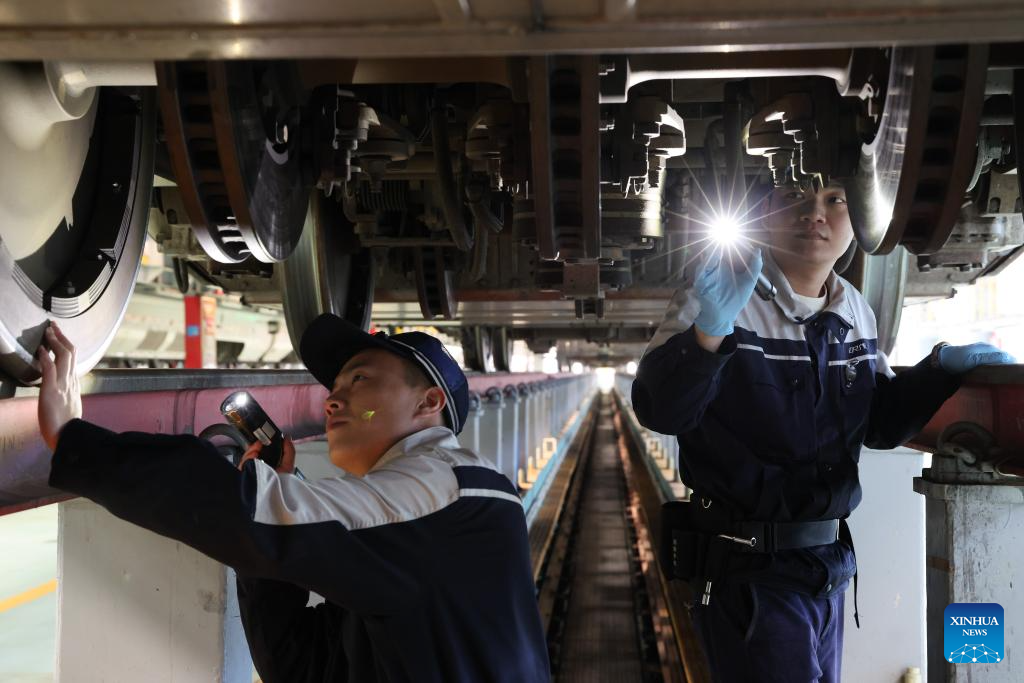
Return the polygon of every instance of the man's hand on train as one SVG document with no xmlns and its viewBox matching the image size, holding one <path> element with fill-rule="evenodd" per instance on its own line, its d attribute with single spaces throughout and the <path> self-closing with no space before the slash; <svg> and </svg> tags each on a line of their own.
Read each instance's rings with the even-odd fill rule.
<svg viewBox="0 0 1024 683">
<path fill-rule="evenodd" d="M 939 349 L 938 354 L 939 365 L 950 374 L 961 374 L 983 365 L 992 365 L 1015 364 L 1016 360 L 1011 354 L 1007 353 L 988 343 L 975 343 L 970 345 L 958 346 L 944 346 Z"/>
<path fill-rule="evenodd" d="M 755 248 L 749 251 L 743 250 L 741 257 L 734 254 L 715 254 L 706 261 L 694 282 L 694 290 L 702 309 L 694 321 L 698 330 L 711 337 L 722 337 L 732 333 L 735 319 L 751 297 L 763 265 L 762 250 Z"/>
<path fill-rule="evenodd" d="M 38 420 L 41 434 L 44 441 L 51 450 L 55 450 L 61 429 L 71 420 L 82 416 L 82 404 L 78 377 L 75 373 L 75 348 L 55 323 L 50 323 L 44 335 L 44 340 L 36 352 L 42 376 L 38 400 Z"/>
<path fill-rule="evenodd" d="M 289 437 L 283 436 L 283 447 L 281 460 L 276 470 L 278 473 L 287 474 L 294 474 L 295 468 L 296 453 L 293 441 Z M 239 463 L 238 467 L 240 471 L 246 462 L 258 458 L 263 445 L 260 441 L 256 441 L 247 449 Z"/>
</svg>

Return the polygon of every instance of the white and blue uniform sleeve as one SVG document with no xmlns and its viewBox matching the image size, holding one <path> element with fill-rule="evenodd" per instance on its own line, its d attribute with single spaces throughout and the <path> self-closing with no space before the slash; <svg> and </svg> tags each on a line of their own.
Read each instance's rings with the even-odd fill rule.
<svg viewBox="0 0 1024 683">
<path fill-rule="evenodd" d="M 665 317 L 648 346 L 639 364 L 631 393 L 632 405 L 639 421 L 645 427 L 664 434 L 680 434 L 693 428 L 701 419 L 707 407 L 718 395 L 720 372 L 736 349 L 735 335 L 727 335 L 718 352 L 712 353 L 701 347 L 697 342 L 694 329 L 694 321 L 700 309 L 698 301 L 689 288 L 676 291 L 668 307 Z"/>
<path fill-rule="evenodd" d="M 194 436 L 112 432 L 82 420 L 74 420 L 63 428 L 51 468 L 50 485 L 91 499 L 123 519 L 191 546 L 247 576 L 286 581 L 315 592 L 340 605 L 365 613 L 386 613 L 400 609 L 417 596 L 417 583 L 398 561 L 363 542 L 346 526 L 359 519 L 384 519 L 405 513 L 384 506 L 380 492 L 359 484 L 354 478 L 334 480 L 333 497 L 291 475 L 279 475 L 261 461 L 248 461 L 241 472 L 217 454 L 211 444 Z"/>
</svg>

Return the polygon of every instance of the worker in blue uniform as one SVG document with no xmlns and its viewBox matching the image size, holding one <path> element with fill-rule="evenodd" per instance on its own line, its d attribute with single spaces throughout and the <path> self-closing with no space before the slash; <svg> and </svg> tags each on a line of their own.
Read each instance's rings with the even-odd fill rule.
<svg viewBox="0 0 1024 683">
<path fill-rule="evenodd" d="M 654 431 L 678 436 L 681 479 L 693 490 L 691 501 L 666 505 L 663 518 L 663 561 L 674 577 L 689 581 L 694 590 L 694 616 L 715 681 L 838 681 L 841 669 L 844 593 L 857 571 L 852 541 L 845 520 L 861 500 L 857 463 L 861 447 L 894 448 L 916 434 L 959 386 L 961 374 L 979 365 L 1014 362 L 1011 356 L 985 343 L 959 347 L 940 344 L 919 364 L 895 376 L 878 344 L 875 317 L 860 293 L 832 269 L 852 244 L 853 232 L 842 186 L 832 184 L 820 189 L 785 186 L 770 191 L 759 219 L 766 242 L 722 250 L 705 260 L 691 286 L 678 291 L 641 361 L 632 388 L 632 405 L 641 424 Z M 777 288 L 776 297 L 751 296 L 762 272 Z"/>
<path fill-rule="evenodd" d="M 504 475 L 456 441 L 469 409 L 466 376 L 435 337 L 418 332 L 371 335 L 333 315 L 318 317 L 303 334 L 299 352 L 310 371 L 330 392 L 325 401 L 325 425 L 330 457 L 339 475 L 309 482 L 294 475 L 295 446 L 286 439 L 283 458 L 276 472 L 251 449 L 238 470 L 220 456 L 210 443 L 189 435 L 117 434 L 82 420 L 73 344 L 52 324 L 38 356 L 43 378 L 38 402 L 42 438 L 53 451 L 50 485 L 94 500 L 119 517 L 189 545 L 236 569 L 243 624 L 257 670 L 265 682 L 357 682 L 548 681 L 549 671 L 546 643 L 535 597 L 524 512 L 516 490 Z M 312 591 L 327 601 L 307 607 Z"/>
</svg>

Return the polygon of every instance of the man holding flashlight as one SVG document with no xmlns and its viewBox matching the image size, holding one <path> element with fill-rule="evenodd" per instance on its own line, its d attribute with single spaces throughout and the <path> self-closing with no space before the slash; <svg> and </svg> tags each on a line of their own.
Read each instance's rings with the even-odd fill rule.
<svg viewBox="0 0 1024 683">
<path fill-rule="evenodd" d="M 38 356 L 43 376 L 39 400 L 39 421 L 42 438 L 53 451 L 50 485 L 94 500 L 119 517 L 189 545 L 237 570 L 242 620 L 256 667 L 265 682 L 371 681 L 548 681 L 549 671 L 546 643 L 536 602 L 524 513 L 517 491 L 505 477 L 455 439 L 468 416 L 467 379 L 438 339 L 419 332 L 371 335 L 331 314 L 318 317 L 303 334 L 299 352 L 313 376 L 328 388 L 324 409 L 330 459 L 341 469 L 337 475 L 309 483 L 294 476 L 295 448 L 286 438 L 278 470 L 257 459 L 259 446 L 252 447 L 238 470 L 220 457 L 210 443 L 189 435 L 117 434 L 83 421 L 72 343 L 53 325 Z M 311 591 L 327 601 L 307 608 Z"/>
<path fill-rule="evenodd" d="M 860 294 L 832 270 L 853 242 L 853 232 L 842 186 L 832 184 L 820 190 L 792 186 L 773 189 L 761 219 L 766 249 L 746 247 L 706 259 L 690 287 L 678 291 L 640 363 L 631 394 L 638 421 L 657 432 L 678 435 L 682 478 L 693 491 L 692 502 L 666 505 L 664 563 L 672 576 L 690 581 L 698 604 L 694 614 L 715 681 L 838 681 L 841 669 L 844 593 L 857 568 L 846 519 L 861 499 L 857 464 L 861 447 L 893 448 L 916 434 L 959 386 L 961 374 L 979 365 L 1015 362 L 1012 357 L 984 343 L 961 347 L 938 345 L 930 356 L 896 377 L 878 346 L 874 313 Z M 774 298 L 752 296 L 761 271 L 777 289 Z"/>
</svg>

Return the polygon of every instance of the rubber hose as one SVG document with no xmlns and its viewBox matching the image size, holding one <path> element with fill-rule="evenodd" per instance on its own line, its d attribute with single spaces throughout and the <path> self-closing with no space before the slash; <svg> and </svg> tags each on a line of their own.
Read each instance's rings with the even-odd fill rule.
<svg viewBox="0 0 1024 683">
<path fill-rule="evenodd" d="M 172 260 L 174 278 L 179 292 L 186 295 L 189 291 L 190 285 L 187 262 L 183 258 L 175 257 Z"/>
<path fill-rule="evenodd" d="M 472 247 L 472 240 L 466 225 L 451 163 L 451 154 L 448 136 L 448 125 L 446 113 L 443 103 L 439 101 L 431 113 L 431 128 L 435 167 L 441 191 L 444 213 L 452 239 L 458 249 L 467 253 Z"/>
<path fill-rule="evenodd" d="M 484 202 L 480 201 L 469 201 L 468 206 L 474 218 L 474 225 L 477 229 L 475 233 L 479 235 L 481 226 L 486 226 L 489 230 L 495 234 L 501 233 L 503 229 L 503 225 Z"/>
<path fill-rule="evenodd" d="M 482 280 L 485 274 L 487 263 L 488 245 L 489 237 L 488 232 L 481 229 L 479 223 L 476 224 L 476 238 L 473 248 L 472 260 L 469 271 L 470 278 L 475 282 Z"/>
</svg>

